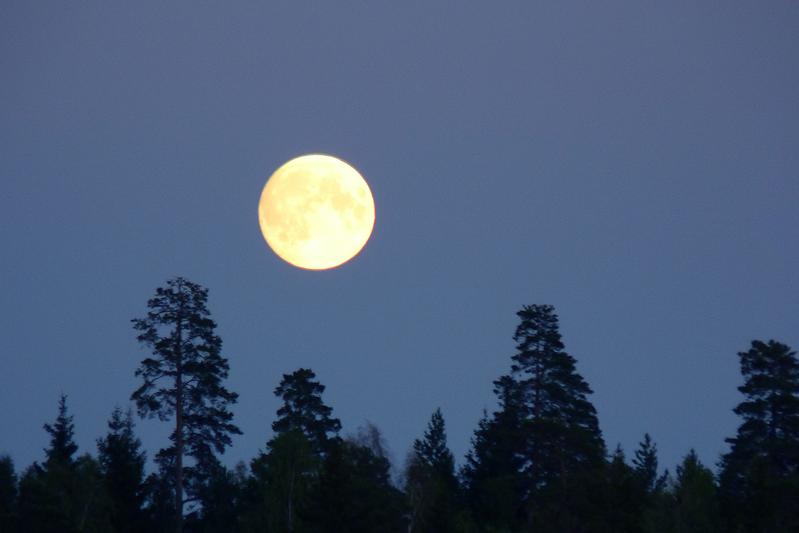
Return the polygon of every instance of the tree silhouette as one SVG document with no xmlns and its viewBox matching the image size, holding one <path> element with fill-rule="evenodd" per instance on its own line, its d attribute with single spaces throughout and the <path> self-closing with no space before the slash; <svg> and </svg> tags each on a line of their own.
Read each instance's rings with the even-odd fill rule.
<svg viewBox="0 0 799 533">
<path fill-rule="evenodd" d="M 45 449 L 45 462 L 41 465 L 35 462 L 23 473 L 19 482 L 19 530 L 28 533 L 64 533 L 96 531 L 109 531 L 111 509 L 97 461 L 87 454 L 74 458 L 78 448 L 75 443 L 73 417 L 68 414 L 66 396 L 62 394 L 59 401 L 58 414 L 53 424 L 44 424 L 44 428 L 50 436 L 50 446 Z"/>
<path fill-rule="evenodd" d="M 691 450 L 677 467 L 675 484 L 673 488 L 673 495 L 675 503 L 674 517 L 675 531 L 689 533 L 714 533 L 720 531 L 716 485 L 713 473 L 700 462 L 694 450 Z"/>
<path fill-rule="evenodd" d="M 454 473 L 454 459 L 447 445 L 445 422 L 440 409 L 436 409 L 431 417 L 422 439 L 416 439 L 413 444 L 413 452 L 406 468 L 406 488 L 411 500 L 411 515 L 410 532 L 436 531 L 440 532 L 455 531 L 459 487 Z"/>
<path fill-rule="evenodd" d="M 185 476 L 193 473 L 184 466 L 184 456 L 191 456 L 197 462 L 210 461 L 215 453 L 222 453 L 231 443 L 231 435 L 241 432 L 232 422 L 233 415 L 227 408 L 236 401 L 238 395 L 224 388 L 223 381 L 228 375 L 228 360 L 221 355 L 222 340 L 215 333 L 216 325 L 206 308 L 208 290 L 181 277 L 168 280 L 165 287 L 158 288 L 154 297 L 148 301 L 146 317 L 133 320 L 134 329 L 139 332 L 137 339 L 151 350 L 153 357 L 144 358 L 135 374 L 144 381 L 132 395 L 141 416 L 158 417 L 161 421 L 174 417 L 174 430 L 170 436 L 171 446 L 159 452 L 165 460 L 173 460 L 176 525 L 178 533 L 182 532 Z"/>
<path fill-rule="evenodd" d="M 112 525 L 117 533 L 132 533 L 143 530 L 145 526 L 143 507 L 145 500 L 145 454 L 141 449 L 141 443 L 134 433 L 133 415 L 130 410 L 124 413 L 119 407 L 115 407 L 108 422 L 108 434 L 97 441 L 98 457 L 108 493 L 113 505 Z"/>
<path fill-rule="evenodd" d="M 489 418 L 485 412 L 472 439 L 472 447 L 466 457 L 461 473 L 467 498 L 475 520 L 481 527 L 499 530 L 517 530 L 523 521 L 523 497 L 521 473 L 524 462 L 525 445 L 522 439 L 522 396 L 519 384 L 509 376 L 503 376 L 494 382 L 494 391 L 499 401 L 499 409 Z"/>
<path fill-rule="evenodd" d="M 50 436 L 50 446 L 45 450 L 46 460 L 45 464 L 47 468 L 68 468 L 72 466 L 74 462 L 73 456 L 79 447 L 74 441 L 74 428 L 73 417 L 68 414 L 66 402 L 67 396 L 62 394 L 59 400 L 58 414 L 56 419 L 53 424 L 44 424 L 44 429 Z"/>
<path fill-rule="evenodd" d="M 275 389 L 274 394 L 282 399 L 283 403 L 277 412 L 278 419 L 272 424 L 272 429 L 277 435 L 293 430 L 301 432 L 310 443 L 315 453 L 323 455 L 327 448 L 331 435 L 336 436 L 342 427 L 338 419 L 332 417 L 332 408 L 325 405 L 321 397 L 325 389 L 324 385 L 314 380 L 316 376 L 312 369 L 301 368 L 290 374 L 284 374 L 280 383 Z"/>
<path fill-rule="evenodd" d="M 530 526 L 548 530 L 565 530 L 577 528 L 579 523 L 588 523 L 588 517 L 602 514 L 594 507 L 595 498 L 590 494 L 598 488 L 591 486 L 603 477 L 597 470 L 604 466 L 605 449 L 598 423 L 595 409 L 588 399 L 591 389 L 577 371 L 575 359 L 565 351 L 559 330 L 558 318 L 551 305 L 530 305 L 522 308 L 516 315 L 521 319 L 514 335 L 517 351 L 512 357 L 512 377 L 518 383 L 522 400 L 524 454 L 523 477 Z"/>
<path fill-rule="evenodd" d="M 742 527 L 747 531 L 786 531 L 799 528 L 799 506 L 795 505 L 799 498 L 799 362 L 796 355 L 787 345 L 771 340 L 767 342 L 755 340 L 748 351 L 739 353 L 741 371 L 745 383 L 738 389 L 746 397 L 733 411 L 743 419 L 735 437 L 727 439 L 731 450 L 723 456 L 721 464 L 721 488 L 725 514 L 729 520 L 728 527 Z"/>
</svg>

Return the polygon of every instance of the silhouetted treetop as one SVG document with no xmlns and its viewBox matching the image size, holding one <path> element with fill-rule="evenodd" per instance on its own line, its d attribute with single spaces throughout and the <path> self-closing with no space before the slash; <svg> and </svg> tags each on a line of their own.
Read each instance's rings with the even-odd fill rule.
<svg viewBox="0 0 799 533">
<path fill-rule="evenodd" d="M 274 389 L 274 394 L 282 399 L 283 403 L 277 412 L 278 419 L 272 424 L 272 428 L 275 433 L 280 434 L 292 430 L 298 430 L 307 438 L 317 453 L 323 453 L 326 449 L 329 439 L 341 430 L 341 422 L 336 418 L 332 417 L 332 409 L 323 402 L 322 395 L 326 387 L 314 379 L 316 375 L 311 369 L 301 368 L 290 374 L 284 374 L 280 384 Z"/>
</svg>

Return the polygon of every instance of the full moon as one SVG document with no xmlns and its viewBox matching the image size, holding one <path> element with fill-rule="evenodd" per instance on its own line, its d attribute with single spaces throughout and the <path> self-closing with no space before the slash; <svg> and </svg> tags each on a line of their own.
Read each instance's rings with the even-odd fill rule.
<svg viewBox="0 0 799 533">
<path fill-rule="evenodd" d="M 358 254 L 370 237 L 375 222 L 375 209 L 373 197 L 367 183 L 357 170 L 343 161 L 329 155 L 311 154 L 292 159 L 277 169 L 268 180 L 261 193 L 258 212 L 261 231 L 270 248 L 285 261 L 302 269 L 323 270 L 339 266 Z"/>
</svg>

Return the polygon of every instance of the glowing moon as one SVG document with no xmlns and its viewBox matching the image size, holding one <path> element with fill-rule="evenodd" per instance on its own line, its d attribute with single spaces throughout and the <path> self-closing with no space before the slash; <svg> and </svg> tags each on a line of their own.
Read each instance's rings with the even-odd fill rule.
<svg viewBox="0 0 799 533">
<path fill-rule="evenodd" d="M 277 255 L 289 263 L 300 268 L 315 270 L 329 269 L 341 265 L 356 255 L 368 241 L 375 222 L 375 209 L 373 197 L 366 181 L 352 166 L 332 156 L 317 154 L 299 156 L 289 161 L 276 170 L 268 180 L 261 194 L 258 211 L 261 231 L 268 244 Z"/>
</svg>

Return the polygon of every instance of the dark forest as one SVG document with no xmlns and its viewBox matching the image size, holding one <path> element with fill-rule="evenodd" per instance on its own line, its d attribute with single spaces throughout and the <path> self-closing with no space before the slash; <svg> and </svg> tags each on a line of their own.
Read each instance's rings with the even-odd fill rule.
<svg viewBox="0 0 799 533">
<path fill-rule="evenodd" d="M 50 440 L 41 460 L 29 465 L 15 465 L 9 456 L 0 456 L 0 533 L 144 532 L 229 533 L 266 532 L 503 532 L 758 533 L 799 531 L 799 361 L 794 350 L 775 340 L 754 340 L 739 353 L 741 376 L 738 431 L 727 438 L 728 450 L 712 465 L 703 464 L 690 448 L 672 472 L 659 466 L 656 441 L 644 433 L 636 450 L 625 450 L 604 441 L 588 383 L 581 376 L 560 335 L 557 311 L 550 305 L 525 305 L 517 312 L 516 351 L 508 358 L 508 373 L 493 380 L 497 407 L 484 414 L 474 431 L 468 455 L 457 463 L 447 444 L 445 413 L 431 405 L 428 426 L 422 428 L 403 462 L 391 464 L 379 427 L 368 424 L 345 436 L 333 406 L 325 404 L 324 387 L 311 368 L 300 368 L 281 377 L 273 392 L 282 401 L 270 429 L 244 438 L 264 440 L 262 452 L 230 469 L 220 459 L 240 431 L 229 408 L 239 397 L 225 385 L 230 367 L 207 305 L 208 289 L 183 278 L 173 278 L 150 297 L 144 315 L 132 321 L 132 330 L 148 355 L 134 369 L 139 385 L 131 394 L 130 408 L 109 406 L 108 432 L 97 439 L 96 450 L 79 450 L 73 438 L 78 418 L 70 412 L 68 398 L 62 395 L 53 419 L 42 426 Z M 172 430 L 169 439 L 152 457 L 155 468 L 147 468 L 148 455 L 136 435 L 136 417 L 158 419 Z"/>
</svg>

